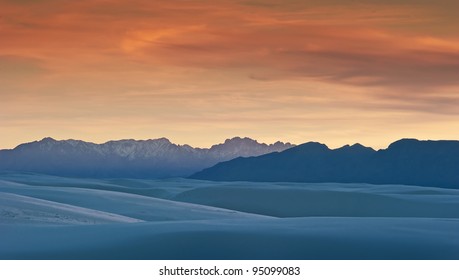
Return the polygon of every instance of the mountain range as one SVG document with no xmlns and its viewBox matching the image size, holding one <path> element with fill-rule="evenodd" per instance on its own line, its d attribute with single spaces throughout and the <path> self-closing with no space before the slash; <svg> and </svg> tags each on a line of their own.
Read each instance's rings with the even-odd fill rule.
<svg viewBox="0 0 459 280">
<path fill-rule="evenodd" d="M 30 172 L 61 176 L 99 178 L 153 178 L 186 177 L 194 179 L 218 181 L 289 182 L 322 182 L 388 184 L 398 184 L 455 188 L 459 188 L 459 141 L 422 141 L 414 139 L 404 139 L 394 142 L 386 149 L 377 150 L 358 144 L 332 149 L 321 143 L 310 142 L 296 146 L 289 143 L 277 142 L 273 144 L 260 143 L 253 139 L 236 137 L 208 148 L 194 148 L 188 145 L 177 145 L 164 138 L 148 140 L 120 140 L 97 144 L 76 140 L 56 140 L 48 137 L 38 141 L 22 144 L 11 150 L 0 150 L 0 171 Z"/>
<path fill-rule="evenodd" d="M 306 143 L 281 152 L 276 152 L 256 157 L 238 158 L 221 163 L 192 175 L 190 178 L 219 181 L 239 181 L 272 182 L 278 181 L 293 182 L 312 182 L 364 183 L 379 184 L 398 184 L 455 188 L 459 188 L 459 141 L 421 141 L 414 139 L 403 139 L 393 143 L 386 149 L 376 151 L 370 148 L 357 144 L 351 146 L 347 145 L 337 149 L 329 149 L 326 145 L 314 142 Z"/>
<path fill-rule="evenodd" d="M 260 143 L 253 139 L 236 137 L 231 139 L 227 139 L 224 143 L 215 145 L 210 148 L 194 148 L 188 145 L 177 145 L 164 138 L 149 140 L 128 140 L 110 141 L 102 144 L 98 144 L 76 140 L 64 140 L 58 141 L 49 137 L 38 141 L 22 144 L 11 150 L 0 150 L 0 171 L 31 172 L 61 176 L 102 178 L 103 177 L 156 178 L 188 176 L 203 169 L 214 165 L 219 162 L 230 160 L 237 157 L 257 156 L 268 153 L 284 150 L 295 146 L 289 143 L 278 142 L 271 144 Z"/>
</svg>

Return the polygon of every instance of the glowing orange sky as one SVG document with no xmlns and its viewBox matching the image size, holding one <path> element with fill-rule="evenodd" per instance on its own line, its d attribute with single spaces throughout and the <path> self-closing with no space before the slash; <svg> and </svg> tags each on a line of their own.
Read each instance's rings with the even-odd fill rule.
<svg viewBox="0 0 459 280">
<path fill-rule="evenodd" d="M 458 0 L 424 1 L 369 0 L 365 1 L 331 0 L 247 0 L 169 1 L 143 0 L 125 1 L 103 0 L 0 0 L 0 148 L 11 148 L 20 143 L 49 136 L 59 139 L 73 138 L 96 142 L 126 138 L 143 139 L 165 137 L 176 143 L 204 147 L 234 136 L 247 136 L 266 142 L 281 140 L 296 143 L 319 141 L 333 147 L 356 142 L 380 148 L 399 138 L 410 137 L 425 139 L 459 139 L 459 35 Z"/>
</svg>

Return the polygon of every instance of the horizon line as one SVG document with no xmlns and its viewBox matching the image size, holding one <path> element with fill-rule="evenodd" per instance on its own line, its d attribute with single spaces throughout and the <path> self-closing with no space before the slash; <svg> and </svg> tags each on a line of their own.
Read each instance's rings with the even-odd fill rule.
<svg viewBox="0 0 459 280">
<path fill-rule="evenodd" d="M 167 137 L 152 138 L 142 139 L 128 138 L 112 139 L 105 141 L 99 141 L 101 142 L 94 141 L 71 138 L 65 139 L 59 139 L 52 137 L 48 136 L 38 140 L 28 141 L 20 143 L 15 146 L 11 148 L 0 148 L 0 151 L 13 150 L 17 148 L 22 145 L 34 143 L 43 141 L 49 139 L 57 142 L 66 141 L 79 141 L 91 144 L 100 145 L 106 144 L 110 142 L 133 141 L 138 142 L 142 142 L 159 140 L 164 139 L 174 145 L 179 146 L 189 146 L 195 149 L 209 149 L 217 145 L 224 144 L 226 141 L 236 139 L 248 139 L 254 141 L 259 144 L 272 145 L 277 143 L 281 143 L 287 145 L 298 146 L 309 143 L 318 143 L 324 145 L 331 150 L 338 149 L 343 147 L 357 145 L 361 145 L 365 147 L 370 148 L 376 151 L 383 149 L 387 149 L 390 145 L 396 142 L 403 140 L 432 141 L 459 141 L 459 140 L 455 139 L 422 139 L 414 137 L 405 137 L 397 139 L 392 141 L 383 148 L 376 148 L 368 145 L 368 146 L 359 142 L 349 143 L 342 145 L 334 146 L 330 146 L 320 141 L 310 140 L 300 143 L 294 143 L 287 141 L 278 140 L 274 142 L 269 143 L 257 140 L 251 137 L 245 136 L 234 136 L 223 140 L 213 144 L 207 147 L 198 146 L 194 146 L 190 144 L 186 143 L 178 143 L 173 141 Z"/>
</svg>

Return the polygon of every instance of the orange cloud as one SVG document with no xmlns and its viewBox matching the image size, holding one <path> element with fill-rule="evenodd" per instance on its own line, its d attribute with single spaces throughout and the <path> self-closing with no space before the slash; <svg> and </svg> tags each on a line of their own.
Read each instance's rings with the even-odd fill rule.
<svg viewBox="0 0 459 280">
<path fill-rule="evenodd" d="M 252 1 L 179 1 L 173 4 L 166 1 L 49 1 L 22 1 L 19 5 L 12 1 L 2 1 L 3 35 L 7 39 L 0 50 L 5 55 L 31 56 L 47 60 L 52 68 L 64 71 L 69 67 L 72 71 L 88 67 L 89 61 L 110 64 L 114 61 L 134 59 L 157 65 L 170 66 L 217 68 L 228 68 L 239 67 L 251 73 L 247 76 L 262 80 L 275 79 L 310 78 L 331 82 L 360 85 L 432 87 L 458 85 L 458 37 L 442 37 L 416 30 L 418 25 L 434 25 L 438 13 L 429 13 L 428 7 L 423 6 L 387 4 L 383 1 L 375 4 L 362 4 L 350 6 L 339 1 L 331 1 L 323 5 L 311 2 L 307 5 L 297 1 L 288 1 L 282 4 L 277 1 L 256 2 Z"/>
</svg>

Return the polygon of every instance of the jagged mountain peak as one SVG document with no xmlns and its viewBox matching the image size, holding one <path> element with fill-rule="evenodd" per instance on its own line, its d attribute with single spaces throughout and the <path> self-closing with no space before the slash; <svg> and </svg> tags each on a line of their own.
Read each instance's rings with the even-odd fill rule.
<svg viewBox="0 0 459 280">
<path fill-rule="evenodd" d="M 394 142 L 389 145 L 388 149 L 392 149 L 396 148 L 412 146 L 413 144 L 417 144 L 421 142 L 420 140 L 411 138 L 404 138 L 399 140 L 398 140 Z"/>
<path fill-rule="evenodd" d="M 223 143 L 217 144 L 212 146 L 210 149 L 225 146 L 235 145 L 254 146 L 273 147 L 286 148 L 290 148 L 296 146 L 288 142 L 285 142 L 277 141 L 271 144 L 261 143 L 249 137 L 241 137 L 237 136 L 235 137 L 226 139 Z"/>
<path fill-rule="evenodd" d="M 45 137 L 41 140 L 37 142 L 56 142 L 58 141 L 51 137 Z"/>
<path fill-rule="evenodd" d="M 336 151 L 349 152 L 355 153 L 364 152 L 375 152 L 375 150 L 373 148 L 369 147 L 367 147 L 359 143 L 356 143 L 352 145 L 345 145 L 337 149 L 335 149 Z"/>
<path fill-rule="evenodd" d="M 224 141 L 225 142 L 221 144 L 217 144 L 217 145 L 240 144 L 242 143 L 247 144 L 260 144 L 259 142 L 255 140 L 248 137 L 243 137 L 236 136 L 238 137 L 229 138 Z"/>
<path fill-rule="evenodd" d="M 294 151 L 309 152 L 323 152 L 330 151 L 330 150 L 327 145 L 317 142 L 308 142 L 303 144 L 302 144 L 295 147 L 292 152 Z"/>
<path fill-rule="evenodd" d="M 102 144 L 132 144 L 151 143 L 165 143 L 172 144 L 172 143 L 168 138 L 162 137 L 161 138 L 153 139 L 142 140 L 130 139 L 112 140 L 106 142 Z"/>
<path fill-rule="evenodd" d="M 276 145 L 272 144 L 259 143 L 259 142 L 253 139 L 246 137 L 243 138 L 239 137 L 235 137 L 230 139 L 226 139 L 223 143 L 214 145 L 209 149 L 209 153 L 222 158 L 228 159 L 234 158 L 234 155 L 242 156 L 243 157 L 263 155 L 263 154 L 282 151 L 294 146 L 291 144 L 285 144 L 279 141 L 278 141 Z"/>
</svg>

